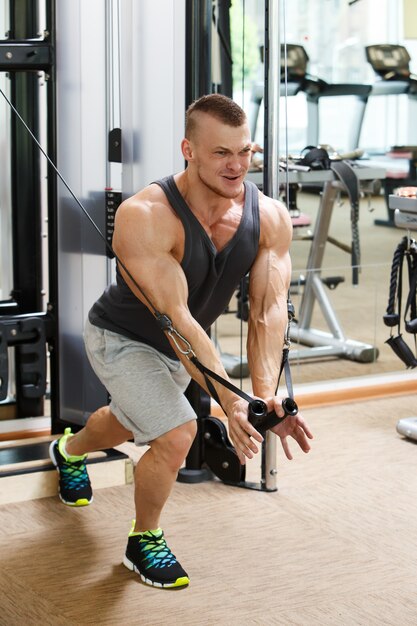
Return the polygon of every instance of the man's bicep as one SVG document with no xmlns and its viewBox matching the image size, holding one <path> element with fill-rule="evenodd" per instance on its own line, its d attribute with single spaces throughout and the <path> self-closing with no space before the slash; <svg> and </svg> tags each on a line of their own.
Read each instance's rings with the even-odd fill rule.
<svg viewBox="0 0 417 626">
<path fill-rule="evenodd" d="M 291 262 L 289 251 L 292 238 L 292 225 L 286 207 L 280 203 L 269 200 L 262 206 L 261 217 L 261 234 L 258 253 L 250 274 L 250 294 L 251 300 L 272 301 L 281 295 L 287 293 L 289 287 L 291 275 Z"/>
<path fill-rule="evenodd" d="M 149 303 L 143 298 L 143 292 L 152 304 L 154 308 L 170 317 L 178 315 L 178 309 L 187 309 L 188 289 L 185 277 L 180 264 L 169 253 L 151 254 L 146 255 L 143 252 L 130 262 L 130 267 L 127 268 L 139 286 L 141 291 L 133 283 L 130 277 L 122 270 L 124 278 L 135 295 L 145 304 L 149 307 Z"/>
</svg>

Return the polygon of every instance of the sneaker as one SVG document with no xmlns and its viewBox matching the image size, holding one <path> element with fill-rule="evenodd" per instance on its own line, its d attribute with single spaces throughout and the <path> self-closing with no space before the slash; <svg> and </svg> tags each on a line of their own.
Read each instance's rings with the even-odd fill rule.
<svg viewBox="0 0 417 626">
<path fill-rule="evenodd" d="M 93 499 L 92 489 L 86 467 L 86 462 L 87 455 L 67 457 L 64 451 L 64 447 L 67 439 L 73 435 L 70 428 L 66 428 L 63 436 L 51 443 L 49 450 L 49 455 L 59 474 L 59 498 L 66 504 L 70 506 L 85 506 L 91 503 Z"/>
<path fill-rule="evenodd" d="M 133 527 L 128 539 L 128 543 L 123 563 L 129 570 L 134 571 L 139 574 L 142 581 L 149 585 L 164 588 L 173 588 L 184 587 L 189 584 L 189 579 L 187 574 L 183 569 L 167 545 L 165 540 L 163 531 L 160 528 L 156 530 L 141 532 L 134 532 Z"/>
</svg>

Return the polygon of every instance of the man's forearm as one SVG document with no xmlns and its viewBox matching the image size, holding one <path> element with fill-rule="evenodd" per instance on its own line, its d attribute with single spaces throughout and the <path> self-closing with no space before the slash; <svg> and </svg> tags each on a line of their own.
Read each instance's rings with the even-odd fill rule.
<svg viewBox="0 0 417 626">
<path fill-rule="evenodd" d="M 192 324 L 185 327 L 185 332 L 180 333 L 190 345 L 193 352 L 200 363 L 223 378 L 230 380 L 221 361 L 221 358 L 213 343 L 205 331 L 198 324 Z M 200 371 L 189 358 L 192 354 L 188 355 L 182 354 L 178 347 L 185 349 L 187 345 L 183 345 L 180 339 L 176 336 L 177 346 L 171 337 L 170 342 L 177 355 L 192 378 L 211 396 L 212 392 L 208 389 L 204 375 Z M 239 399 L 237 395 L 215 380 L 209 379 L 215 389 L 223 409 L 228 413 L 232 404 Z"/>
<path fill-rule="evenodd" d="M 262 398 L 266 398 L 275 394 L 282 357 L 284 338 L 287 322 L 287 316 L 278 312 L 266 318 L 249 319 L 247 348 L 248 362 L 251 377 L 253 393 L 257 396 Z"/>
</svg>

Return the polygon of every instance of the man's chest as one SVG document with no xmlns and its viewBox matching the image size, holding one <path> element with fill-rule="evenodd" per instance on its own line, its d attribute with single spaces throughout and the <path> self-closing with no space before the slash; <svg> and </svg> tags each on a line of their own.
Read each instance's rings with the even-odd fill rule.
<svg viewBox="0 0 417 626">
<path fill-rule="evenodd" d="M 242 209 L 238 208 L 225 214 L 211 224 L 203 223 L 200 222 L 202 226 L 218 251 L 220 251 L 227 246 L 227 245 L 234 237 L 239 227 L 242 217 Z"/>
</svg>

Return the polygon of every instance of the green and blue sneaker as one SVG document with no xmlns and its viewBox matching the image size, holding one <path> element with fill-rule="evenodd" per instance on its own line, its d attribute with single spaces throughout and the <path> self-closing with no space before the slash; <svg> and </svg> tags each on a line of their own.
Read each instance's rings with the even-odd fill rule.
<svg viewBox="0 0 417 626">
<path fill-rule="evenodd" d="M 49 455 L 59 474 L 59 498 L 66 504 L 70 506 L 85 506 L 91 503 L 93 499 L 92 488 L 86 468 L 86 461 L 87 455 L 79 456 L 67 456 L 65 452 L 65 445 L 68 438 L 73 436 L 70 428 L 66 428 L 64 434 L 58 439 L 52 442 L 49 449 Z"/>
<path fill-rule="evenodd" d="M 164 533 L 160 528 L 143 532 L 133 532 L 134 523 L 128 537 L 128 542 L 124 558 L 123 563 L 129 570 L 136 572 L 144 583 L 153 586 L 164 588 L 175 588 L 184 587 L 189 584 L 189 580 L 188 576 L 168 547 L 164 538 Z"/>
</svg>

